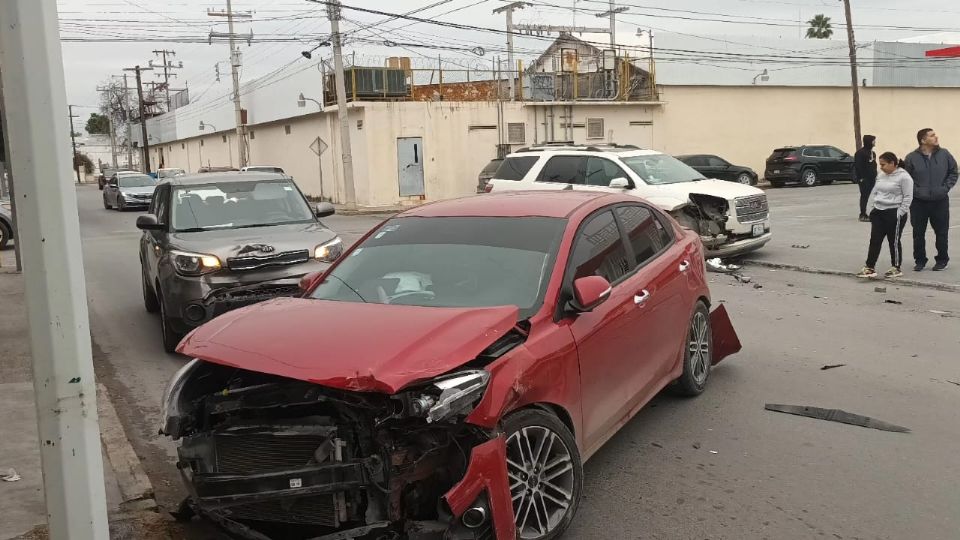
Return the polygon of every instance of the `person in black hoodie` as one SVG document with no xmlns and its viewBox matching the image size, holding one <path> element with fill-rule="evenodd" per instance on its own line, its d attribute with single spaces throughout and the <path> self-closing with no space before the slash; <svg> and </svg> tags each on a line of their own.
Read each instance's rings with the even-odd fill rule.
<svg viewBox="0 0 960 540">
<path fill-rule="evenodd" d="M 864 135 L 862 139 L 863 144 L 862 148 L 855 153 L 854 161 L 855 163 L 855 172 L 860 191 L 860 198 L 859 202 L 860 212 L 859 221 L 864 222 L 870 222 L 870 219 L 866 212 L 867 203 L 870 195 L 875 185 L 878 173 L 877 168 L 876 155 L 873 149 L 876 144 L 876 137 L 872 135 Z"/>
</svg>

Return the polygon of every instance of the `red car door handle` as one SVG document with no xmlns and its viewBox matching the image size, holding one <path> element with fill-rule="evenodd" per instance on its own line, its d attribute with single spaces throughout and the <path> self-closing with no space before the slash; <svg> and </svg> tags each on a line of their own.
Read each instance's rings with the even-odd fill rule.
<svg viewBox="0 0 960 540">
<path fill-rule="evenodd" d="M 649 291 L 644 289 L 634 296 L 634 303 L 637 305 L 641 305 L 649 299 L 650 295 Z"/>
<path fill-rule="evenodd" d="M 685 260 L 679 265 L 679 270 L 680 272 L 684 272 L 688 270 L 690 266 L 690 265 L 689 261 Z"/>
</svg>

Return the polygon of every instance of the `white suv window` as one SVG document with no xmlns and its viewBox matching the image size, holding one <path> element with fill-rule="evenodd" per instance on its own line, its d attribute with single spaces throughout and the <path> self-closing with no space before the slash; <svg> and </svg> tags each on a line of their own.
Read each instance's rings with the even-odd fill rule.
<svg viewBox="0 0 960 540">
<path fill-rule="evenodd" d="M 538 178 L 537 181 L 542 182 L 576 184 L 584 184 L 584 174 L 585 156 L 574 155 L 576 156 L 556 156 L 549 158 Z"/>
<path fill-rule="evenodd" d="M 586 185 L 604 187 L 608 187 L 611 181 L 617 178 L 630 178 L 617 164 L 608 159 L 591 156 L 587 158 L 585 180 Z"/>
</svg>

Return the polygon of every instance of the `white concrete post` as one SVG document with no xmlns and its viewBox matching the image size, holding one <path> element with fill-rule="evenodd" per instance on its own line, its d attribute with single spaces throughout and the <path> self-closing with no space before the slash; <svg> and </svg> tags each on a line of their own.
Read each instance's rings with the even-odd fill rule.
<svg viewBox="0 0 960 540">
<path fill-rule="evenodd" d="M 72 180 L 66 98 L 56 0 L 3 0 L 0 4 L 0 57 L 10 153 L 9 161 L 15 177 L 20 240 L 23 254 L 33 362 L 33 374 L 44 485 L 50 537 L 55 539 L 100 540 L 109 537 L 95 386 L 75 190 Z"/>
</svg>

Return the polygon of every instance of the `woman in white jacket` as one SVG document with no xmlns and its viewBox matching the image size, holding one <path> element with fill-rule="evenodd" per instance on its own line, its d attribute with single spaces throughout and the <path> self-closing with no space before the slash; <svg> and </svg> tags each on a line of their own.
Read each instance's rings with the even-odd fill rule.
<svg viewBox="0 0 960 540">
<path fill-rule="evenodd" d="M 902 167 L 902 163 L 893 152 L 886 152 L 877 159 L 881 170 L 870 196 L 873 201 L 869 215 L 872 226 L 866 265 L 856 276 L 862 278 L 873 278 L 878 276 L 875 267 L 878 260 L 884 239 L 888 240 L 891 256 L 892 268 L 884 274 L 887 279 L 901 277 L 902 249 L 901 238 L 913 197 L 914 190 L 912 177 Z"/>
</svg>

